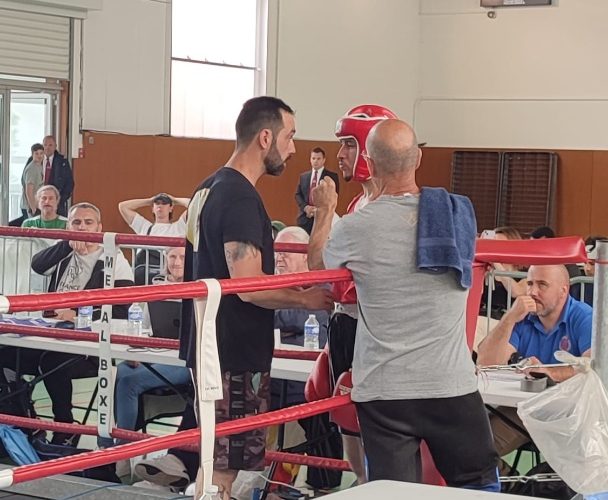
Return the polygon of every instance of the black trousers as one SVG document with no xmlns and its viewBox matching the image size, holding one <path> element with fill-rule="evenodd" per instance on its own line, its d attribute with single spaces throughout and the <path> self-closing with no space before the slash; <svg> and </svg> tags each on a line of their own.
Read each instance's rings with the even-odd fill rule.
<svg viewBox="0 0 608 500">
<path fill-rule="evenodd" d="M 64 353 L 31 349 L 20 349 L 12 347 L 0 348 L 0 369 L 8 368 L 16 371 L 18 363 L 19 373 L 36 376 L 46 373 L 63 364 L 67 363 L 64 367 L 47 376 L 43 380 L 51 401 L 55 421 L 69 423 L 74 421 L 72 413 L 72 396 L 73 392 L 72 379 L 92 377 L 97 376 L 98 368 L 98 359 Z"/>
<path fill-rule="evenodd" d="M 46 373 L 64 363 L 72 361 L 63 368 L 58 370 L 44 378 L 43 381 L 51 400 L 55 421 L 70 423 L 74 421 L 72 411 L 73 379 L 95 377 L 98 375 L 98 369 L 99 363 L 98 358 L 74 355 L 57 352 L 47 352 L 41 357 L 40 364 L 41 373 Z"/>
<path fill-rule="evenodd" d="M 191 481 L 195 481 L 198 472 L 200 456 L 198 453 L 182 450 L 178 448 L 168 450 L 168 454 L 172 454 L 181 460 L 185 466 Z M 182 420 L 180 425 L 177 431 L 182 431 L 197 428 L 198 424 L 193 405 L 189 403 L 186 406 Z"/>
<path fill-rule="evenodd" d="M 384 400 L 356 403 L 357 412 L 369 468 L 369 480 L 393 480 L 411 482 L 421 482 L 420 442 L 423 438 L 428 446 L 437 468 L 449 486 L 483 489 L 497 485 L 497 468 L 498 456 L 494 447 L 487 414 L 480 395 L 477 391 L 467 395 L 449 398 L 404 400 Z"/>
</svg>

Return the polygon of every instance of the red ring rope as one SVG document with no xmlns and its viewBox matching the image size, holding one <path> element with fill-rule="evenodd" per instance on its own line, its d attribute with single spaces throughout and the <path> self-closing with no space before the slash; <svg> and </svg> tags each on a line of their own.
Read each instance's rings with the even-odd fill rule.
<svg viewBox="0 0 608 500">
<path fill-rule="evenodd" d="M 197 442 L 199 438 L 199 429 L 193 429 L 166 436 L 143 439 L 137 442 L 62 458 L 35 464 L 22 466 L 12 469 L 12 484 L 18 483 L 58 474 L 66 473 L 112 463 L 139 455 L 174 447 L 179 447 Z M 350 404 L 350 395 L 346 394 L 326 399 L 228 422 L 216 424 L 216 437 L 230 435 L 322 413 Z"/>
<path fill-rule="evenodd" d="M 190 298 L 206 295 L 206 286 L 201 283 L 174 284 L 75 292 L 68 292 L 39 295 L 11 296 L 7 297 L 10 312 L 25 311 L 103 303 L 114 304 L 145 300 L 149 297 L 156 299 L 169 298 Z M 167 436 L 145 439 L 141 441 L 105 450 L 81 454 L 75 457 L 67 457 L 41 464 L 19 467 L 10 471 L 14 483 L 78 469 L 91 467 L 174 446 L 186 445 L 197 441 L 200 433 L 199 428 Z M 581 256 L 585 254 L 581 238 L 564 238 L 547 241 L 521 242 L 492 242 L 488 240 L 479 240 L 477 248 L 477 261 L 498 261 L 508 263 L 533 263 L 544 264 L 582 261 Z M 350 394 L 324 400 L 290 408 L 216 425 L 216 436 L 233 434 L 324 412 L 350 403 Z M 294 286 L 350 280 L 349 271 L 340 270 L 277 276 L 257 277 L 222 281 L 223 294 L 252 292 L 261 289 L 276 289 Z M 116 239 L 117 243 L 137 242 L 139 237 L 130 235 L 123 239 L 120 234 Z M 82 241 L 91 241 L 81 233 L 62 232 L 63 237 L 77 237 Z M 48 237 L 55 239 L 60 235 L 60 231 L 51 231 Z M 42 236 L 34 233 L 39 230 L 28 229 L 27 236 Z M 507 256 L 504 252 L 505 247 L 514 250 Z M 104 235 L 95 233 L 100 243 Z M 162 244 L 167 245 L 167 239 L 163 238 Z M 150 244 L 151 240 L 147 238 L 146 243 Z"/>
<path fill-rule="evenodd" d="M 265 460 L 267 464 L 274 462 L 288 463 L 292 464 L 303 465 L 328 469 L 344 471 L 353 471 L 349 463 L 344 460 L 321 457 L 291 453 L 267 450 L 265 454 Z"/>
<path fill-rule="evenodd" d="M 0 423 L 8 425 L 14 425 L 19 427 L 72 434 L 91 435 L 97 435 L 97 430 L 96 426 L 62 423 L 9 415 L 0 414 Z M 348 471 L 351 470 L 347 461 L 342 460 L 308 456 L 297 454 L 266 450 L 266 462 L 282 462 L 303 465 L 315 466 L 323 468 Z M 111 433 L 113 438 L 134 441 L 140 441 L 148 438 L 159 437 L 154 435 L 117 428 L 113 428 Z M 194 452 L 198 451 L 196 445 L 192 444 L 181 448 Z"/>
<path fill-rule="evenodd" d="M 205 284 L 201 282 L 178 283 L 101 289 L 66 292 L 56 292 L 40 294 L 6 295 L 10 305 L 9 312 L 33 311 L 62 308 L 73 308 L 85 305 L 97 305 L 101 303 L 110 305 L 171 299 L 203 297 L 208 293 Z M 351 280 L 351 272 L 345 269 L 340 269 L 278 275 L 269 275 L 258 277 L 219 280 L 222 290 L 222 295 L 248 293 L 263 290 L 274 290 L 293 287 Z"/>
<path fill-rule="evenodd" d="M 103 243 L 103 232 L 93 233 L 78 231 L 48 229 L 26 228 L 0 226 L 0 236 L 4 236 L 28 238 L 40 238 L 58 240 L 65 240 L 82 241 L 96 243 Z M 176 237 L 140 235 L 116 233 L 116 245 L 150 246 L 167 247 L 181 247 L 185 246 L 185 239 Z M 276 243 L 274 246 L 276 252 L 303 253 L 307 253 L 307 245 L 300 243 Z"/>
<path fill-rule="evenodd" d="M 98 342 L 99 338 L 97 333 L 79 330 L 74 330 L 55 328 L 21 325 L 0 323 L 0 335 L 5 334 L 14 334 L 66 340 Z M 175 350 L 179 349 L 179 340 L 151 337 L 138 337 L 130 335 L 111 334 L 111 343 L 118 345 L 128 345 L 134 347 L 140 347 L 162 349 L 171 349 Z M 290 359 L 308 360 L 315 361 L 321 352 L 313 351 L 290 349 L 275 349 L 272 357 Z"/>
<path fill-rule="evenodd" d="M 94 332 L 56 328 L 0 323 L 0 334 L 15 334 L 67 340 L 99 342 L 99 335 Z M 127 345 L 135 347 L 142 347 L 168 349 L 179 349 L 179 340 L 153 337 L 138 337 L 131 335 L 111 334 L 111 343 L 119 345 Z"/>
</svg>

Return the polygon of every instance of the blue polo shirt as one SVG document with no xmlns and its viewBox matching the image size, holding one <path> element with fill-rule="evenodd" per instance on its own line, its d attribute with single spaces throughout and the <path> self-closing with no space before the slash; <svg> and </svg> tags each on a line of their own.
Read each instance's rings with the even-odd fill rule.
<svg viewBox="0 0 608 500">
<path fill-rule="evenodd" d="M 551 331 L 546 332 L 538 316 L 531 314 L 515 325 L 509 342 L 524 357 L 536 356 L 543 363 L 558 363 L 553 354 L 559 350 L 566 351 L 576 356 L 580 356 L 591 347 L 592 317 L 592 307 L 569 296 L 559 321 Z"/>
</svg>

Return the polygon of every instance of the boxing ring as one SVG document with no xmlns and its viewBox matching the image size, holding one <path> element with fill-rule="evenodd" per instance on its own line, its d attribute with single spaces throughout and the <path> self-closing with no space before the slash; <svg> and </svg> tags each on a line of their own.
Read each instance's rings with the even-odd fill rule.
<svg viewBox="0 0 608 500">
<path fill-rule="evenodd" d="M 352 280 L 350 272 L 344 269 L 259 277 L 112 288 L 114 264 L 119 245 L 183 246 L 185 241 L 179 238 L 156 237 L 110 233 L 94 233 L 0 227 L 0 236 L 86 241 L 103 244 L 105 260 L 105 289 L 70 292 L 0 296 L 0 313 L 15 313 L 103 304 L 101 314 L 101 328 L 99 333 L 64 329 L 0 324 L 0 334 L 30 335 L 70 340 L 85 340 L 99 343 L 98 426 L 70 424 L 0 414 L 0 423 L 35 429 L 118 438 L 133 442 L 113 447 L 0 471 L 0 487 L 90 468 L 169 448 L 182 447 L 200 450 L 205 492 L 213 493 L 211 482 L 214 438 L 243 432 L 265 426 L 279 424 L 351 406 L 349 393 L 216 425 L 214 413 L 215 401 L 221 397 L 221 379 L 215 332 L 215 319 L 220 298 L 224 295 L 346 281 Z M 197 391 L 199 428 L 162 436 L 154 436 L 113 427 L 113 385 L 111 344 L 122 344 L 138 347 L 177 349 L 180 341 L 168 339 L 135 337 L 113 332 L 111 324 L 112 305 L 163 300 L 168 299 L 194 299 L 197 330 Z M 489 263 L 532 264 L 580 263 L 586 260 L 585 246 L 580 238 L 569 237 L 550 240 L 512 241 L 478 240 L 474 268 L 476 275 L 467 306 L 467 332 L 471 331 L 471 322 L 476 321 L 485 271 Z M 267 451 L 267 459 L 349 471 L 346 461 Z M 594 339 L 602 338 L 607 332 L 601 313 L 606 309 L 605 292 L 596 289 L 594 320 Z M 318 352 L 275 350 L 274 356 L 301 359 L 316 359 Z M 275 244 L 276 251 L 306 253 L 306 244 Z M 596 260 L 598 281 L 605 283 L 606 257 Z"/>
</svg>

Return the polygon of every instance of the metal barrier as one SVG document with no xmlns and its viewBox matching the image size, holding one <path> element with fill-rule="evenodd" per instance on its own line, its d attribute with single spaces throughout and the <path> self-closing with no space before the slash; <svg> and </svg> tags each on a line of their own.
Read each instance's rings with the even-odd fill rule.
<svg viewBox="0 0 608 500">
<path fill-rule="evenodd" d="M 0 295 L 40 293 L 46 292 L 50 277 L 40 275 L 32 271 L 31 266 L 32 257 L 38 252 L 55 244 L 58 240 L 35 238 L 15 238 L 0 236 Z M 131 264 L 134 275 L 142 277 L 138 284 L 150 284 L 153 276 L 164 273 L 165 265 L 165 251 L 168 247 L 121 245 L 121 249 L 132 250 Z M 141 262 L 138 266 L 135 259 L 136 252 L 142 252 Z M 158 259 L 150 260 L 151 252 L 157 252 Z"/>
<path fill-rule="evenodd" d="M 170 247 L 148 246 L 124 245 L 119 245 L 120 250 L 131 250 L 131 265 L 136 284 L 141 285 L 146 285 L 151 284 L 154 276 L 165 273 L 165 268 L 166 252 Z"/>
<path fill-rule="evenodd" d="M 54 244 L 55 240 L 35 238 L 13 238 L 0 236 L 0 294 L 4 295 L 13 294 L 21 294 L 38 293 L 46 291 L 48 284 L 49 277 L 39 275 L 32 271 L 31 266 L 32 257 L 38 252 Z"/>
<path fill-rule="evenodd" d="M 496 285 L 496 277 L 509 277 L 518 280 L 527 278 L 527 273 L 519 271 L 500 271 L 492 269 L 486 273 L 485 283 L 487 287 L 487 314 L 489 318 L 492 310 L 492 294 Z M 571 290 L 575 285 L 580 285 L 578 296 L 574 296 L 577 300 L 584 301 L 586 288 L 590 286 L 593 290 L 594 282 L 594 276 L 580 276 L 569 278 Z M 511 281 L 504 286 L 507 292 L 507 305 L 506 310 L 510 309 L 513 299 Z"/>
</svg>

